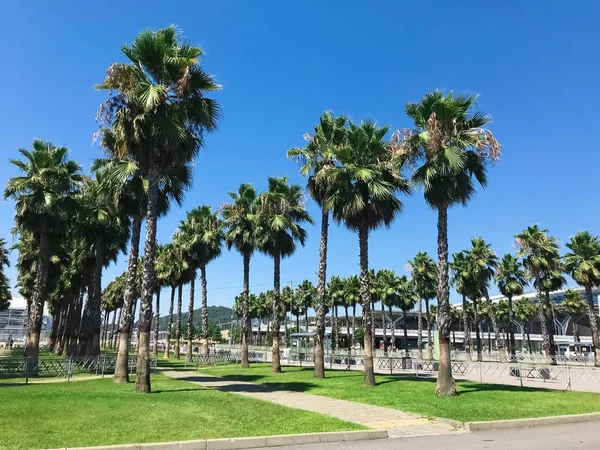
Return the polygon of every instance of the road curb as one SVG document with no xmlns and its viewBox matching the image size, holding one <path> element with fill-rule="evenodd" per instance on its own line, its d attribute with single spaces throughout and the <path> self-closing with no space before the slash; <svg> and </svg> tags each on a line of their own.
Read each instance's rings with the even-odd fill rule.
<svg viewBox="0 0 600 450">
<path fill-rule="evenodd" d="M 280 435 L 242 438 L 199 440 L 138 444 L 129 444 L 89 447 L 64 447 L 56 450 L 229 450 L 268 447 L 274 447 L 294 445 L 366 440 L 385 439 L 389 438 L 387 430 L 365 430 L 360 431 L 317 433 L 286 435 Z"/>
<path fill-rule="evenodd" d="M 555 425 L 576 423 L 581 422 L 600 421 L 600 413 L 588 413 L 590 414 L 567 415 L 536 418 L 503 420 L 495 421 L 465 422 L 463 425 L 466 430 L 470 432 L 507 429 L 511 429 Z"/>
</svg>

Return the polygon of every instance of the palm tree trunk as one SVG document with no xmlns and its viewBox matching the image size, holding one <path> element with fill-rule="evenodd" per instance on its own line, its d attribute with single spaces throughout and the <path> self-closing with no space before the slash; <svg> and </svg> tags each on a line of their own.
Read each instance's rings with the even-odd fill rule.
<svg viewBox="0 0 600 450">
<path fill-rule="evenodd" d="M 279 345 L 280 317 L 281 310 L 280 287 L 280 254 L 275 252 L 274 259 L 274 287 L 273 310 L 273 328 L 272 359 L 271 368 L 273 373 L 281 373 Z"/>
<path fill-rule="evenodd" d="M 423 303 L 422 299 L 418 299 L 418 335 L 417 339 L 418 355 L 419 359 L 423 358 L 422 346 L 423 336 L 422 310 Z"/>
<path fill-rule="evenodd" d="M 138 329 L 139 335 L 138 341 L 139 345 L 137 355 L 136 382 L 135 388 L 137 392 L 151 393 L 150 370 L 150 351 L 149 347 L 152 311 L 152 296 L 155 285 L 155 273 L 156 237 L 158 213 L 159 179 L 160 174 L 158 167 L 151 167 L 148 177 L 148 199 L 146 217 L 146 235 L 144 253 L 144 265 Z"/>
<path fill-rule="evenodd" d="M 352 309 L 352 340 L 351 338 L 352 346 L 356 345 L 355 344 L 355 340 L 354 339 L 356 327 L 355 321 L 356 317 L 356 304 L 353 304 Z M 372 319 L 372 312 L 371 314 L 371 321 Z"/>
<path fill-rule="evenodd" d="M 249 297 L 250 293 L 249 284 L 250 262 L 251 254 L 247 249 L 243 254 L 243 285 L 242 308 L 242 318 L 241 341 L 241 369 L 249 368 L 248 353 L 248 338 L 250 329 L 249 308 Z M 277 333 L 280 331 L 277 327 Z"/>
<path fill-rule="evenodd" d="M 488 305 L 490 319 L 494 333 L 495 337 L 496 347 L 499 353 L 500 360 L 503 361 L 506 359 L 505 350 L 504 340 L 501 334 L 500 334 L 496 316 L 493 306 L 488 293 L 486 291 L 486 301 Z"/>
<path fill-rule="evenodd" d="M 448 255 L 448 223 L 447 206 L 438 206 L 438 221 L 437 225 L 438 231 L 437 247 L 438 255 L 438 284 L 437 288 L 438 310 L 439 346 L 439 368 L 436 389 L 436 394 L 440 396 L 450 396 L 457 395 L 455 382 L 452 376 L 451 367 L 450 338 L 451 318 L 450 311 L 449 294 Z"/>
<path fill-rule="evenodd" d="M 76 307 L 73 312 L 72 318 L 68 324 L 68 331 L 69 339 L 67 356 L 78 356 L 78 337 L 81 319 L 83 304 L 84 295 L 83 288 L 78 296 Z"/>
<path fill-rule="evenodd" d="M 95 356 L 100 355 L 101 311 L 102 272 L 104 261 L 105 247 L 100 234 L 96 237 L 95 248 L 95 262 L 93 278 L 93 302 L 90 309 L 91 315 L 90 317 L 92 326 L 91 341 L 91 348 L 90 345 L 90 341 L 88 341 L 88 350 L 85 354 Z"/>
<path fill-rule="evenodd" d="M 107 337 L 107 347 L 110 349 L 114 348 L 113 347 L 112 342 L 113 344 L 113 337 L 115 333 L 116 324 L 117 312 L 117 307 L 113 312 L 111 325 L 110 330 Z"/>
<path fill-rule="evenodd" d="M 69 315 L 71 310 L 74 306 L 71 299 L 71 303 L 63 307 L 60 319 L 58 330 L 58 334 L 56 346 L 56 355 L 63 355 L 65 347 L 65 332 L 67 325 Z"/>
<path fill-rule="evenodd" d="M 350 338 L 350 324 L 348 310 L 348 306 L 346 305 L 343 307 L 345 308 L 346 328 L 346 346 L 349 351 L 351 347 Z"/>
<path fill-rule="evenodd" d="M 476 328 L 476 332 L 477 354 L 477 361 L 482 361 L 482 337 L 483 333 L 481 321 L 479 317 L 478 304 L 479 303 L 475 295 L 472 300 L 473 306 L 474 317 Z"/>
<path fill-rule="evenodd" d="M 202 323 L 202 340 L 203 354 L 208 355 L 209 351 L 208 342 L 208 312 L 207 287 L 206 266 L 202 264 L 201 269 L 201 275 L 202 299 L 201 297 L 202 307 L 201 317 Z"/>
<path fill-rule="evenodd" d="M 193 339 L 194 329 L 194 300 L 195 282 L 196 274 L 194 270 L 190 283 L 190 292 L 188 308 L 187 338 L 186 360 L 191 362 L 192 356 Z M 205 286 L 205 271 L 202 276 L 203 278 L 203 289 Z M 204 298 L 202 300 L 204 308 Z"/>
<path fill-rule="evenodd" d="M 513 308 L 512 295 L 507 296 L 508 304 L 508 318 L 507 329 L 509 337 L 509 343 L 511 359 L 515 360 L 514 359 L 516 356 L 516 349 L 514 328 L 513 323 L 513 319 L 514 315 L 513 312 Z"/>
<path fill-rule="evenodd" d="M 332 342 L 332 349 L 337 351 L 339 338 L 338 333 L 338 306 L 336 305 L 335 304 L 333 317 Z"/>
<path fill-rule="evenodd" d="M 576 352 L 580 354 L 581 352 L 580 338 L 579 334 L 577 321 L 577 317 L 572 317 L 573 321 L 573 337 L 574 339 Z"/>
<path fill-rule="evenodd" d="M 394 353 L 396 352 L 395 333 L 395 326 L 393 318 L 392 308 L 391 305 L 388 305 L 388 309 L 390 317 L 390 322 L 391 326 L 390 331 L 390 350 L 393 354 Z"/>
<path fill-rule="evenodd" d="M 154 357 L 158 357 L 158 347 L 159 333 L 160 311 L 160 300 L 161 290 L 159 285 L 156 291 L 156 299 L 155 318 L 156 318 L 154 326 L 155 326 L 154 333 L 154 342 L 153 349 Z"/>
<path fill-rule="evenodd" d="M 539 292 L 538 295 L 539 299 L 538 304 L 538 312 L 540 320 L 544 349 L 546 358 L 550 360 L 550 364 L 556 364 L 555 355 L 554 338 L 553 327 L 550 326 L 551 316 L 549 301 L 549 291 L 547 297 L 545 292 Z"/>
<path fill-rule="evenodd" d="M 472 344 L 471 339 L 471 322 L 467 311 L 468 311 L 467 299 L 465 294 L 462 294 L 463 315 L 464 335 L 464 342 L 466 358 L 467 362 L 472 360 L 471 351 Z"/>
<path fill-rule="evenodd" d="M 137 274 L 142 218 L 141 216 L 134 216 L 131 231 L 132 232 L 128 259 L 128 265 L 126 273 L 125 289 L 123 305 L 121 309 L 119 320 L 118 338 L 119 340 L 115 371 L 113 377 L 113 382 L 118 383 L 124 383 L 129 382 L 128 354 L 131 331 L 134 319 L 134 304 L 136 301 L 136 278 Z"/>
<path fill-rule="evenodd" d="M 430 309 L 429 299 L 425 299 L 426 312 L 426 316 L 428 336 L 428 356 L 429 360 L 433 360 L 433 349 L 434 345 L 433 340 L 433 321 L 431 320 Z"/>
<path fill-rule="evenodd" d="M 61 313 L 61 308 L 60 304 L 55 307 L 54 314 L 52 314 L 52 324 L 51 329 L 48 346 L 48 350 L 53 353 L 56 343 L 59 325 Z"/>
<path fill-rule="evenodd" d="M 48 246 L 48 235 L 46 218 L 42 216 L 40 228 L 38 247 L 38 257 L 36 263 L 36 272 L 30 310 L 27 321 L 27 331 L 24 355 L 29 361 L 32 368 L 38 366 L 39 350 L 39 343 L 46 295 L 48 271 L 50 258 L 50 254 Z"/>
<path fill-rule="evenodd" d="M 595 354 L 594 365 L 599 367 L 600 363 L 600 333 L 598 328 L 598 324 L 593 304 L 593 299 L 592 286 L 588 285 L 585 288 L 586 300 L 588 317 L 592 334 L 592 342 L 594 346 L 595 350 Z"/>
<path fill-rule="evenodd" d="M 405 356 L 407 356 L 408 350 L 408 343 L 407 324 L 406 320 L 407 318 L 407 311 L 403 309 L 403 326 L 404 342 L 404 346 Z"/>
<path fill-rule="evenodd" d="M 180 359 L 181 334 L 182 314 L 182 293 L 183 285 L 181 282 L 178 287 L 177 306 L 177 313 L 176 332 L 175 336 L 176 340 L 174 352 L 174 359 Z"/>
<path fill-rule="evenodd" d="M 373 348 L 375 351 L 376 345 L 376 337 L 375 326 L 374 317 L 375 303 L 372 296 L 371 307 L 371 330 L 373 342 Z"/>
<path fill-rule="evenodd" d="M 308 319 L 308 307 L 306 307 L 304 312 L 305 324 L 305 330 L 307 334 L 309 330 Z"/>
<path fill-rule="evenodd" d="M 299 321 L 300 313 L 296 315 L 296 332 L 299 332 L 300 330 L 300 323 Z"/>
<path fill-rule="evenodd" d="M 383 333 L 383 347 L 384 353 L 387 353 L 388 349 L 387 342 L 387 335 L 385 315 L 385 306 L 383 301 L 382 299 L 381 304 L 382 321 Z"/>
<path fill-rule="evenodd" d="M 118 350 L 118 341 L 120 334 L 118 327 L 114 332 L 113 337 L 112 344 L 112 348 Z M 122 306 L 120 309 L 119 307 L 119 314 L 117 320 L 117 324 L 120 324 L 123 310 Z"/>
<path fill-rule="evenodd" d="M 373 360 L 373 347 L 372 343 L 373 339 L 371 325 L 370 302 L 369 279 L 368 252 L 368 227 L 364 217 L 359 230 L 359 250 L 360 272 L 361 297 L 362 301 L 362 314 L 364 333 L 364 384 L 367 386 L 375 386 L 375 380 Z"/>
<path fill-rule="evenodd" d="M 325 328 L 325 305 L 326 301 L 325 297 L 326 281 L 327 257 L 328 235 L 328 227 L 329 211 L 323 208 L 322 210 L 321 229 L 321 235 L 319 251 L 319 263 L 316 310 L 316 332 L 314 344 L 314 378 L 324 378 L 325 374 L 324 365 L 325 365 L 324 350 Z"/>
<path fill-rule="evenodd" d="M 530 335 L 531 329 L 531 324 L 529 321 L 527 329 L 527 341 L 528 349 L 530 356 L 532 353 L 532 347 Z"/>
</svg>

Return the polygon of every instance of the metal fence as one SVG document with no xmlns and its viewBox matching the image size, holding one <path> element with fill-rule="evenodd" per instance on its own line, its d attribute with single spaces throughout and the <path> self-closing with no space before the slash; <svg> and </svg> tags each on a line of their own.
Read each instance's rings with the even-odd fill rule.
<svg viewBox="0 0 600 450">
<path fill-rule="evenodd" d="M 24 378 L 26 384 L 31 377 L 54 377 L 58 378 L 63 377 L 69 381 L 74 376 L 78 374 L 87 374 L 102 375 L 115 373 L 116 365 L 116 356 L 99 355 L 92 357 L 85 356 L 79 357 L 69 357 L 61 359 L 55 358 L 38 358 L 37 363 L 29 357 L 13 358 L 15 357 L 4 358 L 0 358 L 0 378 Z M 128 369 L 130 374 L 134 374 L 137 366 L 137 356 L 130 356 L 128 362 Z M 157 360 L 155 358 L 150 361 L 150 369 L 156 373 L 157 367 Z"/>
<path fill-rule="evenodd" d="M 215 366 L 219 364 L 237 364 L 241 363 L 241 352 L 233 351 L 218 351 L 207 354 L 209 355 L 199 354 L 194 354 L 190 361 L 186 361 L 191 364 L 195 364 L 197 368 L 200 366 L 206 365 Z M 250 363 L 270 362 L 270 354 L 266 352 L 250 351 L 248 353 L 248 359 Z"/>
</svg>

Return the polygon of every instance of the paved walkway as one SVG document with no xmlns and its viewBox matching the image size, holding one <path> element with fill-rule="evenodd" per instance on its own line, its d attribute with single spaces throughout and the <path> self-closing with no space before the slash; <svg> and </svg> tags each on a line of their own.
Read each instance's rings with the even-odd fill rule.
<svg viewBox="0 0 600 450">
<path fill-rule="evenodd" d="M 375 406 L 285 390 L 274 390 L 262 385 L 238 381 L 232 381 L 210 375 L 193 373 L 182 371 L 169 370 L 161 372 L 167 376 L 211 388 L 243 395 L 289 407 L 326 415 L 365 426 L 372 429 L 383 429 L 388 430 L 390 437 L 432 435 L 454 433 L 461 432 L 451 425 L 432 421 L 417 415 L 407 413 L 399 410 Z"/>
<path fill-rule="evenodd" d="M 17 380 L 13 379 L 9 379 L 4 382 L 0 378 L 0 387 L 5 386 L 21 386 L 33 384 L 49 384 L 60 383 L 73 382 L 106 378 L 112 377 L 110 375 L 106 375 L 103 377 L 100 375 L 90 375 L 88 376 L 84 376 L 72 377 L 70 380 L 64 377 L 52 377 L 42 378 L 30 377 L 26 384 L 24 378 Z"/>
</svg>

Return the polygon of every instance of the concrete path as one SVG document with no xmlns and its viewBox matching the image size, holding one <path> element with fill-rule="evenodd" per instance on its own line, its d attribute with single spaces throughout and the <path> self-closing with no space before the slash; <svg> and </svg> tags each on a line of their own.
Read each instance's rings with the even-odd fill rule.
<svg viewBox="0 0 600 450">
<path fill-rule="evenodd" d="M 25 379 L 23 377 L 22 381 L 14 381 L 11 378 L 10 381 L 4 382 L 0 379 L 0 387 L 5 386 L 21 386 L 37 384 L 48 384 L 61 383 L 82 381 L 89 380 L 94 380 L 111 377 L 112 376 L 91 375 L 87 376 L 83 376 L 73 377 L 69 380 L 63 377 L 52 377 L 42 378 L 30 377 L 27 383 L 25 383 Z"/>
<path fill-rule="evenodd" d="M 326 415 L 365 426 L 372 429 L 381 430 L 388 430 L 390 437 L 445 434 L 462 432 L 451 425 L 432 421 L 417 415 L 407 413 L 399 410 L 335 399 L 304 393 L 282 390 L 274 390 L 262 385 L 238 381 L 233 381 L 209 375 L 193 373 L 186 371 L 169 370 L 161 373 L 171 377 L 203 386 L 250 397 L 284 406 Z"/>
<path fill-rule="evenodd" d="M 453 435 L 412 437 L 400 441 L 389 439 L 377 440 L 366 442 L 340 442 L 281 447 L 279 449 L 302 450 L 362 450 L 366 449 L 383 450 L 409 449 L 414 450 L 484 450 L 595 450 L 599 448 L 598 440 L 600 435 L 597 429 L 596 423 L 578 423 L 580 424 L 557 425 L 546 427 L 530 428 L 511 430 L 491 431 Z"/>
</svg>

